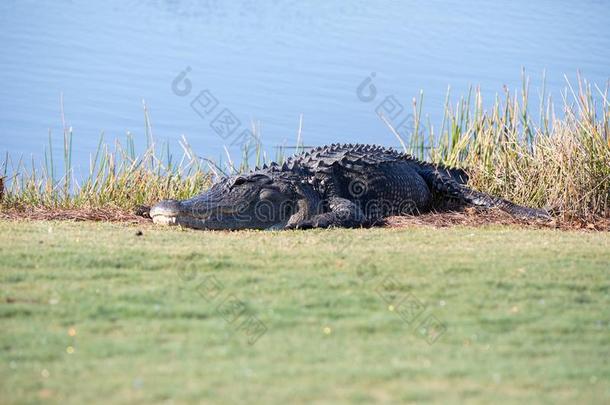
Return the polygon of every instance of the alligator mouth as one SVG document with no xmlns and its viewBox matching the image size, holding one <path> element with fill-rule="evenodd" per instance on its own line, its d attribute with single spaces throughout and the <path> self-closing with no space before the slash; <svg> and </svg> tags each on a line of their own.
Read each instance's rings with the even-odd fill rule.
<svg viewBox="0 0 610 405">
<path fill-rule="evenodd" d="M 181 226 L 200 229 L 224 229 L 223 223 L 236 212 L 228 207 L 219 207 L 215 209 L 209 210 L 196 209 L 189 204 L 176 200 L 163 200 L 151 208 L 150 213 L 153 223 L 161 225 L 177 226 Z"/>
<path fill-rule="evenodd" d="M 165 200 L 160 202 L 151 208 L 150 213 L 153 223 L 163 225 L 178 225 L 178 218 L 183 217 L 182 207 L 180 202 L 175 200 Z"/>
</svg>

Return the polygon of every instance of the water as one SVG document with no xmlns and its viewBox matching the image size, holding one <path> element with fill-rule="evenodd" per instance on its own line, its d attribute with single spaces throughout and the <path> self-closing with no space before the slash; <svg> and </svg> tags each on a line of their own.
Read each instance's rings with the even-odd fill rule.
<svg viewBox="0 0 610 405">
<path fill-rule="evenodd" d="M 234 154 L 241 133 L 258 122 L 266 149 L 281 144 L 295 144 L 301 114 L 303 118 L 302 138 L 308 146 L 332 142 L 361 142 L 397 145 L 397 140 L 375 113 L 376 106 L 391 94 L 407 108 L 422 88 L 425 92 L 424 111 L 438 124 L 449 84 L 455 96 L 466 93 L 470 85 L 480 85 L 489 105 L 503 86 L 520 87 L 522 66 L 533 77 L 533 95 L 545 69 L 548 88 L 558 100 L 565 85 L 564 74 L 574 79 L 578 68 L 586 78 L 604 87 L 610 75 L 610 1 L 588 0 L 579 1 L 521 0 L 494 2 L 476 0 L 408 2 L 246 1 L 144 0 L 94 2 L 82 0 L 3 1 L 0 6 L 0 153 L 40 157 L 51 132 L 57 142 L 61 136 L 60 97 L 63 93 L 65 120 L 73 128 L 76 164 L 85 167 L 102 131 L 108 141 L 132 133 L 141 146 L 146 144 L 142 103 L 145 99 L 151 115 L 153 133 L 158 142 L 168 141 L 176 151 L 178 140 L 183 133 L 201 156 L 218 158 L 226 144 Z M 359 98 L 356 90 L 372 73 L 375 98 L 367 102 L 368 84 Z M 190 103 L 205 90 L 210 91 L 199 98 L 198 111 L 215 107 L 208 115 L 195 112 Z M 230 112 L 239 122 L 210 124 L 222 111 L 221 120 Z M 186 70 L 190 87 L 176 76 Z"/>
</svg>

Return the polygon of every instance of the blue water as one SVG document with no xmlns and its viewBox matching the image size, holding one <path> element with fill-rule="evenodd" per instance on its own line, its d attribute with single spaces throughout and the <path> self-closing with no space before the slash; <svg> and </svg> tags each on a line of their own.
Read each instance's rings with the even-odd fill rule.
<svg viewBox="0 0 610 405">
<path fill-rule="evenodd" d="M 226 144 L 233 152 L 254 121 L 259 126 L 265 148 L 295 143 L 301 114 L 303 118 L 302 138 L 308 146 L 330 142 L 371 142 L 396 146 L 397 140 L 376 114 L 376 107 L 390 95 L 407 110 L 421 89 L 425 92 L 424 110 L 438 126 L 448 85 L 455 96 L 466 93 L 470 85 L 480 86 L 489 105 L 504 86 L 519 88 L 523 66 L 532 77 L 532 95 L 540 87 L 542 72 L 546 71 L 548 89 L 559 99 L 565 84 L 564 73 L 574 80 L 577 70 L 603 88 L 610 77 L 610 1 L 518 0 L 499 2 L 466 0 L 456 1 L 278 1 L 110 0 L 102 2 L 53 0 L 23 1 L 3 0 L 0 6 L 0 153 L 41 157 L 50 130 L 57 142 L 61 136 L 60 97 L 63 93 L 66 125 L 73 128 L 76 163 L 85 166 L 103 131 L 108 141 L 132 133 L 140 145 L 145 145 L 143 99 L 149 108 L 153 134 L 159 143 L 169 141 L 175 151 L 181 135 L 185 135 L 199 155 L 218 158 Z M 399 121 L 408 113 L 395 104 L 391 113 L 386 99 L 386 113 Z M 368 76 L 370 82 L 357 90 Z M 185 81 L 177 76 L 186 71 Z"/>
</svg>

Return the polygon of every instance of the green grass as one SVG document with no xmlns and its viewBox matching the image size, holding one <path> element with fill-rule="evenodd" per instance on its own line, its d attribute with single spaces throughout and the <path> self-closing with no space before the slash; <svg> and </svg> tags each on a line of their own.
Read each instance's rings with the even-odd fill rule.
<svg viewBox="0 0 610 405">
<path fill-rule="evenodd" d="M 217 233 L 141 226 L 144 235 L 137 237 L 134 225 L 98 223 L 0 221 L 0 402 L 5 403 L 224 403 L 420 403 L 424 402 L 601 403 L 610 401 L 610 234 L 498 228 L 329 230 L 305 232 L 251 232 Z M 235 325 L 252 315 L 264 323 L 267 332 L 250 346 L 247 333 Z M 228 296 L 243 304 L 244 313 L 233 324 L 226 321 L 216 308 Z M 403 298 L 426 306 L 422 315 L 409 324 L 396 313 L 406 308 L 396 302 Z M 441 326 L 428 329 L 428 338 L 439 338 L 431 345 L 418 332 L 418 322 L 432 315 L 447 328 L 443 335 Z M 212 275 L 223 285 L 216 299 L 203 293 Z"/>
</svg>

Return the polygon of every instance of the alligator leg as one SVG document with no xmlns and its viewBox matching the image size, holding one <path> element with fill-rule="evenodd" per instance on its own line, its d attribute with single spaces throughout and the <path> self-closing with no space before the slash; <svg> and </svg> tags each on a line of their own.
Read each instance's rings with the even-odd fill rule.
<svg viewBox="0 0 610 405">
<path fill-rule="evenodd" d="M 504 199 L 491 196 L 487 194 L 471 189 L 465 185 L 457 182 L 454 178 L 436 170 L 427 169 L 420 172 L 420 174 L 424 179 L 434 194 L 439 195 L 444 198 L 451 198 L 473 206 L 488 208 L 499 208 L 507 212 L 516 217 L 527 218 L 552 219 L 546 210 L 541 209 L 537 209 L 521 206 Z"/>
<path fill-rule="evenodd" d="M 349 200 L 338 197 L 334 197 L 329 200 L 329 205 L 330 211 L 320 214 L 315 215 L 307 219 L 304 219 L 292 224 L 287 224 L 286 229 L 308 229 L 315 228 L 344 227 L 351 228 L 366 225 L 366 219 L 359 207 Z"/>
</svg>

